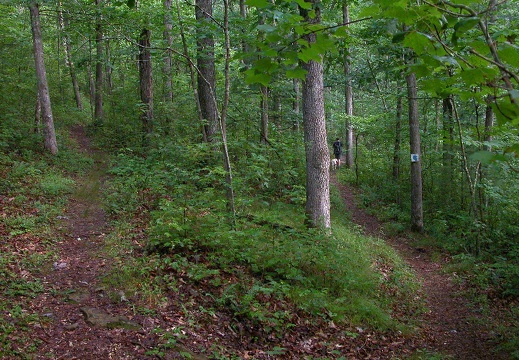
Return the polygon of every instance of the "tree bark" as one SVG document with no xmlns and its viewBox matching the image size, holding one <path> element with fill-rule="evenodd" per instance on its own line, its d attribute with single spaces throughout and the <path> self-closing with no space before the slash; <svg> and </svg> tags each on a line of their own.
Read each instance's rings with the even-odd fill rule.
<svg viewBox="0 0 519 360">
<path fill-rule="evenodd" d="M 165 57 L 163 66 L 164 70 L 164 98 L 166 102 L 172 102 L 173 100 L 172 70 L 172 44 L 173 46 L 172 28 L 173 28 L 171 11 L 172 7 L 172 0 L 164 0 L 164 29 L 163 36 L 166 43 L 167 49 Z"/>
<path fill-rule="evenodd" d="M 228 147 L 227 138 L 226 123 L 228 107 L 230 96 L 230 75 L 229 77 L 230 67 L 229 69 L 231 54 L 231 48 L 229 30 L 229 0 L 224 0 L 224 25 L 225 49 L 224 84 L 225 82 L 224 91 L 224 96 L 221 116 L 219 118 L 219 122 L 222 139 L 223 152 L 224 168 L 226 172 L 226 177 L 227 189 L 226 193 L 227 199 L 227 205 L 232 217 L 231 222 L 234 229 L 235 227 L 236 212 L 235 201 L 232 168 Z M 214 99 L 215 105 L 216 103 L 216 99 Z"/>
<path fill-rule="evenodd" d="M 409 73 L 406 78 L 408 94 L 409 119 L 410 135 L 410 150 L 411 154 L 416 154 L 418 157 L 417 161 L 411 161 L 411 230 L 418 232 L 423 232 L 424 228 L 423 217 L 422 179 L 420 141 L 419 118 L 417 95 L 417 83 L 415 73 Z"/>
<path fill-rule="evenodd" d="M 200 107 L 203 119 L 205 121 L 204 128 L 204 137 L 208 142 L 212 142 L 216 133 L 218 124 L 218 112 L 215 101 L 216 97 L 215 86 L 214 41 L 212 34 L 208 26 L 212 19 L 212 4 L 211 0 L 195 0 L 195 16 L 198 23 L 197 32 L 197 63 L 198 71 L 197 84 Z"/>
<path fill-rule="evenodd" d="M 352 122 L 353 110 L 353 89 L 351 83 L 351 58 L 349 54 L 349 48 L 344 48 L 344 57 L 343 61 L 344 65 L 345 87 L 345 103 L 346 123 L 345 154 L 345 163 L 348 168 L 352 167 L 354 163 L 354 154 L 353 150 L 354 144 L 354 131 Z M 349 8 L 347 4 L 343 4 L 343 23 L 348 24 L 350 20 L 349 13 Z"/>
<path fill-rule="evenodd" d="M 306 213 L 310 226 L 326 229 L 331 228 L 330 211 L 329 180 L 329 166 L 330 156 L 327 141 L 327 136 L 325 120 L 324 97 L 323 70 L 322 61 L 312 61 L 301 64 L 307 72 L 303 85 L 303 117 L 306 160 Z M 318 1 L 312 0 L 315 11 L 315 17 L 310 17 L 307 11 L 300 8 L 301 14 L 308 24 L 320 24 L 320 9 L 316 6 Z M 316 33 L 308 33 L 303 38 L 310 43 L 314 43 L 316 39 Z"/>
<path fill-rule="evenodd" d="M 298 131 L 300 130 L 300 122 L 299 118 L 300 114 L 301 94 L 300 87 L 300 79 L 295 78 L 297 79 L 293 79 L 293 83 L 294 97 L 292 108 L 296 118 L 293 124 L 293 130 Z"/>
<path fill-rule="evenodd" d="M 397 89 L 398 92 L 396 108 L 395 131 L 395 136 L 393 158 L 393 162 L 392 175 L 394 180 L 397 181 L 400 177 L 400 158 L 401 138 L 402 138 L 401 134 L 402 120 L 403 110 L 402 97 L 400 94 L 401 89 L 399 85 Z"/>
<path fill-rule="evenodd" d="M 269 130 L 268 132 L 269 126 L 269 104 L 268 106 L 269 88 L 263 85 L 260 87 L 261 93 L 261 113 L 260 136 L 260 144 L 267 144 L 268 142 Z"/>
<path fill-rule="evenodd" d="M 94 104 L 95 110 L 94 115 L 94 119 L 96 123 L 102 123 L 104 118 L 103 101 L 103 84 L 104 80 L 103 65 L 103 36 L 102 19 L 99 17 L 97 20 L 95 31 L 96 37 L 96 66 L 95 89 L 95 95 Z M 96 0 L 96 5 L 99 9 L 101 8 L 102 0 Z"/>
<path fill-rule="evenodd" d="M 72 52 L 71 48 L 70 39 L 66 32 L 68 28 L 68 17 L 63 14 L 62 5 L 61 0 L 59 3 L 59 11 L 58 15 L 60 27 L 60 29 L 64 34 L 64 41 L 65 62 L 69 72 L 73 88 L 75 100 L 77 108 L 81 110 L 83 109 L 79 87 L 78 83 L 74 64 L 72 60 L 71 52 Z"/>
<path fill-rule="evenodd" d="M 36 2 L 31 2 L 29 5 L 31 23 L 31 27 L 33 38 L 33 47 L 35 62 L 35 66 L 38 88 L 38 97 L 41 107 L 41 114 L 43 121 L 44 146 L 45 150 L 54 155 L 58 154 L 58 149 L 55 132 L 53 116 L 51 107 L 51 103 L 44 61 L 44 56 L 39 11 L 39 4 Z"/>
<path fill-rule="evenodd" d="M 147 29 L 143 29 L 140 35 L 139 42 L 139 64 L 140 86 L 140 94 L 142 105 L 141 112 L 142 110 L 141 117 L 144 133 L 145 136 L 151 134 L 153 130 L 153 122 L 154 118 L 153 111 L 153 89 L 152 66 L 150 48 L 151 31 Z"/>
</svg>

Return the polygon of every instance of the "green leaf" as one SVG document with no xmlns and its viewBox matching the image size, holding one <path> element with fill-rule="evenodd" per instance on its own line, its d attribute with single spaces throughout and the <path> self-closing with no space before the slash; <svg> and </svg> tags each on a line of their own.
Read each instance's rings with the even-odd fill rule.
<svg viewBox="0 0 519 360">
<path fill-rule="evenodd" d="M 311 47 L 303 48 L 301 49 L 298 56 L 300 60 L 306 63 L 313 60 L 314 61 L 318 62 L 322 61 L 321 54 L 315 46 L 309 46 Z"/>
<path fill-rule="evenodd" d="M 271 74 L 271 73 L 277 69 L 279 65 L 278 64 L 274 62 L 269 57 L 265 57 L 260 59 L 259 59 L 254 62 L 254 69 L 259 72 L 263 72 Z"/>
<path fill-rule="evenodd" d="M 439 61 L 443 64 L 450 65 L 457 67 L 459 66 L 459 64 L 455 58 L 451 56 L 432 56 Z"/>
<path fill-rule="evenodd" d="M 392 43 L 398 43 L 403 42 L 405 38 L 408 33 L 407 31 L 403 32 L 399 32 L 394 35 L 392 39 Z"/>
<path fill-rule="evenodd" d="M 135 0 L 127 0 L 127 6 L 130 8 L 134 8 L 135 6 Z"/>
<path fill-rule="evenodd" d="M 245 4 L 249 6 L 254 7 L 261 9 L 268 7 L 270 5 L 269 1 L 265 0 L 246 0 Z"/>
<path fill-rule="evenodd" d="M 515 124 L 519 123 L 519 108 L 515 104 L 511 103 L 509 98 L 503 98 L 498 101 L 492 105 L 497 120 L 499 124 L 503 124 L 508 123 Z"/>
<path fill-rule="evenodd" d="M 308 10 L 312 9 L 312 3 L 308 2 L 307 2 L 304 0 L 295 0 L 296 3 L 303 9 Z"/>
<path fill-rule="evenodd" d="M 489 164 L 495 160 L 495 154 L 489 151 L 477 151 L 470 156 L 470 160 L 471 159 L 475 161 L 479 161 L 485 164 Z"/>
<path fill-rule="evenodd" d="M 359 18 L 380 16 L 382 12 L 381 13 L 380 7 L 376 6 L 377 5 L 373 5 L 371 6 L 367 6 L 365 7 L 360 11 Z"/>
<path fill-rule="evenodd" d="M 291 69 L 287 70 L 286 73 L 287 78 L 292 79 L 305 79 L 307 72 L 306 70 L 298 67 L 299 68 Z"/>
<path fill-rule="evenodd" d="M 405 38 L 403 42 L 404 45 L 411 48 L 416 54 L 430 53 L 434 52 L 434 47 L 431 42 L 429 38 L 424 34 L 419 32 L 413 31 L 408 34 Z"/>
<path fill-rule="evenodd" d="M 504 47 L 498 50 L 498 53 L 501 60 L 506 63 L 514 67 L 519 67 L 519 49 L 517 46 L 509 44 L 504 44 Z"/>
<path fill-rule="evenodd" d="M 458 34 L 462 34 L 466 32 L 471 29 L 479 23 L 479 18 L 475 17 L 470 17 L 472 18 L 463 18 L 460 20 L 454 25 L 454 29 Z"/>
<path fill-rule="evenodd" d="M 245 82 L 248 84 L 253 84 L 258 83 L 265 86 L 268 86 L 272 78 L 272 76 L 268 74 L 264 73 L 260 73 L 254 70 L 255 69 L 250 69 L 245 72 L 246 76 L 245 77 Z"/>
</svg>

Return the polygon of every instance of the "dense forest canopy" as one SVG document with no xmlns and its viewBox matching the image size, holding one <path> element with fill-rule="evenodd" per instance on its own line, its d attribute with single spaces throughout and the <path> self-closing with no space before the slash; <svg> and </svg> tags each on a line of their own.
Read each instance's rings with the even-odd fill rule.
<svg viewBox="0 0 519 360">
<path fill-rule="evenodd" d="M 346 160 L 339 176 L 364 188 L 364 203 L 376 208 L 396 234 L 409 228 L 432 235 L 436 243 L 461 256 L 485 261 L 502 296 L 517 296 L 519 238 L 518 136 L 519 102 L 518 2 L 489 0 L 415 1 L 279 0 L 113 1 L 107 0 L 5 1 L 0 4 L 1 114 L 0 148 L 4 155 L 36 150 L 57 127 L 58 144 L 51 150 L 59 152 L 60 129 L 75 118 L 89 117 L 89 128 L 104 135 L 103 147 L 125 158 L 136 155 L 149 160 L 140 165 L 154 174 L 141 180 L 163 194 L 180 190 L 190 168 L 178 169 L 174 180 L 168 176 L 168 158 L 175 157 L 202 169 L 197 175 L 208 203 L 218 200 L 217 189 L 225 193 L 225 207 L 231 225 L 253 197 L 301 205 L 311 226 L 331 228 L 329 190 L 329 148 L 336 137 L 342 138 Z M 43 57 L 50 99 L 45 102 L 40 73 L 33 71 L 37 54 Z M 39 33 L 30 30 L 36 19 L 40 21 L 42 48 L 34 47 Z"/>
</svg>

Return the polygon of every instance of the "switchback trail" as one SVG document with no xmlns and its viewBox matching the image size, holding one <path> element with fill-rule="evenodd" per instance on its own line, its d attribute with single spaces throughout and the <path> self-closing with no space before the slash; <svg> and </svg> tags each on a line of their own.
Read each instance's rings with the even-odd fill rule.
<svg viewBox="0 0 519 360">
<path fill-rule="evenodd" d="M 481 323 L 485 321 L 476 310 L 471 307 L 467 300 L 460 295 L 461 289 L 453 280 L 452 276 L 442 271 L 443 264 L 437 261 L 433 261 L 429 255 L 427 249 L 413 247 L 411 240 L 401 236 L 389 236 L 384 233 L 382 225 L 378 219 L 358 206 L 356 202 L 356 194 L 353 188 L 347 185 L 339 184 L 333 173 L 330 180 L 339 190 L 347 211 L 351 214 L 352 222 L 362 227 L 366 235 L 383 239 L 397 250 L 416 274 L 421 284 L 428 310 L 421 322 L 420 327 L 428 350 L 440 352 L 459 360 L 489 360 L 506 359 L 505 355 L 492 352 L 492 336 L 488 328 Z"/>
</svg>

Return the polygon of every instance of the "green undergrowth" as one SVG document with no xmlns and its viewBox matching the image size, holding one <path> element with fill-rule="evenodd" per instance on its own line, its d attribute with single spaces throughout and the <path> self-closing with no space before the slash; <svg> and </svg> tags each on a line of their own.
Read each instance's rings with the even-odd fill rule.
<svg viewBox="0 0 519 360">
<path fill-rule="evenodd" d="M 464 211 L 448 212 L 439 210 L 434 206 L 425 206 L 426 209 L 436 209 L 425 213 L 425 222 L 426 226 L 424 234 L 408 234 L 416 247 L 425 248 L 433 259 L 442 263 L 444 271 L 451 274 L 464 290 L 463 294 L 477 311 L 487 318 L 489 329 L 499 337 L 499 344 L 497 348 L 509 354 L 512 359 L 519 359 L 519 354 L 516 350 L 519 346 L 519 323 L 517 315 L 519 311 L 518 297 L 519 293 L 519 264 L 516 259 L 519 255 L 516 224 L 517 210 L 517 189 L 506 186 L 506 190 L 488 187 L 489 197 L 498 204 L 502 216 L 493 215 L 499 218 L 495 225 L 485 224 L 474 220 L 473 216 Z M 398 205 L 395 201 L 395 194 L 402 190 L 394 184 L 387 182 L 382 185 L 373 186 L 368 184 L 362 184 L 359 204 L 376 215 L 384 224 L 384 230 L 390 234 L 408 233 L 410 208 L 406 208 L 406 203 Z M 354 183 L 354 172 L 347 170 L 338 173 L 343 183 Z"/>
<path fill-rule="evenodd" d="M 392 249 L 380 240 L 362 236 L 349 222 L 338 194 L 333 194 L 333 232 L 327 234 L 305 227 L 300 188 L 297 184 L 284 185 L 295 173 L 269 173 L 277 178 L 277 186 L 254 192 L 251 186 L 261 187 L 256 178 L 236 180 L 235 187 L 237 213 L 235 217 L 229 215 L 225 198 L 225 174 L 217 162 L 206 161 L 193 165 L 183 159 L 200 159 L 200 153 L 208 150 L 194 144 L 191 148 L 162 149 L 143 158 L 128 151 L 121 152 L 114 158 L 105 200 L 107 208 L 118 229 L 108 245 L 119 264 L 104 280 L 106 286 L 135 300 L 139 311 L 149 312 L 174 300 L 192 305 L 188 294 L 201 294 L 196 311 L 201 316 L 218 312 L 229 314 L 235 323 L 247 324 L 252 328 L 261 328 L 265 338 L 279 336 L 295 326 L 294 311 L 313 321 L 330 321 L 348 326 L 379 331 L 412 331 L 411 316 L 422 310 L 422 305 L 413 298 L 418 288 L 412 273 Z M 276 193 L 278 197 L 265 197 L 263 191 Z"/>
<path fill-rule="evenodd" d="M 60 234 L 56 232 L 55 226 L 63 215 L 69 195 L 74 191 L 75 183 L 72 176 L 79 173 L 91 164 L 90 159 L 74 150 L 74 143 L 68 139 L 66 132 L 60 139 L 60 153 L 56 157 L 43 154 L 33 142 L 41 140 L 35 135 L 18 143 L 16 151 L 8 151 L 13 144 L 7 141 L 3 142 L 0 155 L 0 235 L 2 241 L 0 245 L 0 358 L 12 358 L 29 359 L 36 350 L 39 340 L 31 338 L 30 327 L 35 324 L 44 324 L 48 319 L 42 314 L 35 313 L 31 306 L 31 300 L 44 290 L 44 286 L 38 278 L 44 272 L 48 270 L 55 258 L 55 245 L 60 239 Z"/>
</svg>

